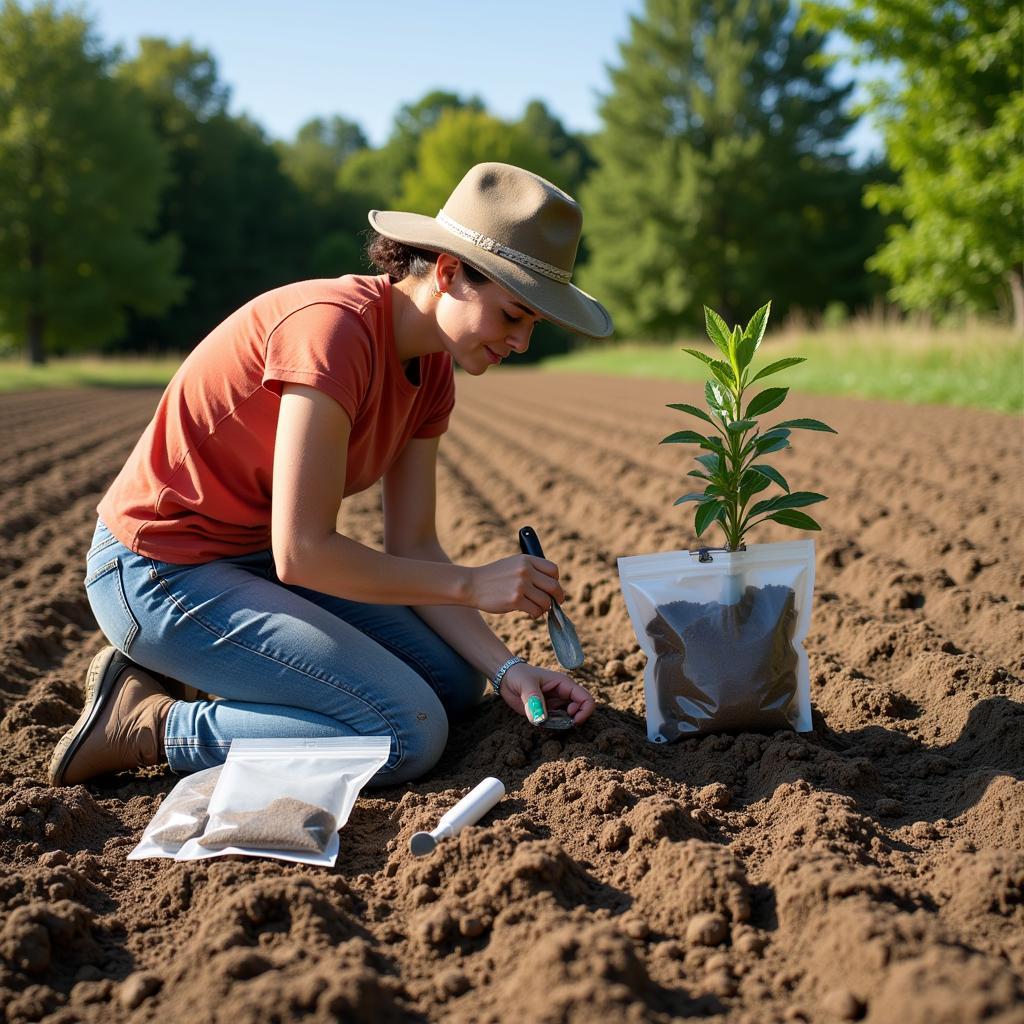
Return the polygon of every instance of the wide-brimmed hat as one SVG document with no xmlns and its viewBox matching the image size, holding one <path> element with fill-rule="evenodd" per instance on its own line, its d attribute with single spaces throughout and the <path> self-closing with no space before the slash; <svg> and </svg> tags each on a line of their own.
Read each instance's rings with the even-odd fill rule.
<svg viewBox="0 0 1024 1024">
<path fill-rule="evenodd" d="M 596 338 L 608 337 L 614 328 L 609 313 L 596 299 L 570 283 L 582 226 L 582 211 L 578 203 L 551 182 L 522 168 L 490 161 L 476 165 L 467 172 L 436 217 L 397 211 L 369 211 L 369 224 L 382 236 L 420 248 L 451 254 L 468 263 L 517 297 L 544 317 L 572 331 Z"/>
</svg>

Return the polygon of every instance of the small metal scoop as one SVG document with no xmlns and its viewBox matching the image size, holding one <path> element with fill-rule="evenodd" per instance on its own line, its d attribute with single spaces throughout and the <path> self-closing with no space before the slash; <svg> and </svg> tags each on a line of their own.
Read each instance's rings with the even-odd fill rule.
<svg viewBox="0 0 1024 1024">
<path fill-rule="evenodd" d="M 543 728 L 560 731 L 575 728 L 575 723 L 566 710 L 560 709 L 547 709 L 547 718 L 540 724 Z"/>
<path fill-rule="evenodd" d="M 548 614 L 548 624 L 549 634 L 556 657 L 563 667 L 571 669 L 580 667 L 584 660 L 584 655 L 574 626 L 556 602 L 552 601 Z M 535 530 L 528 525 L 519 530 L 519 543 L 523 553 L 538 557 L 544 558 L 543 549 Z"/>
</svg>

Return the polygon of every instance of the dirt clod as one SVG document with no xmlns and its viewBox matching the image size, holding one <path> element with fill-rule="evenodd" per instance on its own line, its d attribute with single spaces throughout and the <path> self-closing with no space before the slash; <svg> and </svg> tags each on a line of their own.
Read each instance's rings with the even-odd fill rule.
<svg viewBox="0 0 1024 1024">
<path fill-rule="evenodd" d="M 685 934 L 687 942 L 693 945 L 714 947 L 724 942 L 728 935 L 728 923 L 723 915 L 715 913 L 701 913 L 692 917 L 687 924 Z"/>
<path fill-rule="evenodd" d="M 118 992 L 118 998 L 122 1006 L 127 1010 L 133 1010 L 146 1000 L 159 991 L 162 983 L 160 977 L 147 972 L 138 972 L 131 975 L 122 982 Z"/>
</svg>

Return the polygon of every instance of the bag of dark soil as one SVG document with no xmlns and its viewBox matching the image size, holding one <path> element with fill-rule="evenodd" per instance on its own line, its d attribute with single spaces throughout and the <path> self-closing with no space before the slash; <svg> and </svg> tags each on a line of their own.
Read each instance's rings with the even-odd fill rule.
<svg viewBox="0 0 1024 1024">
<path fill-rule="evenodd" d="M 262 856 L 297 862 L 333 866 L 339 851 L 338 830 L 344 825 L 363 786 L 386 762 L 390 754 L 390 736 L 313 739 L 234 739 L 208 807 L 208 818 L 201 834 L 188 840 L 175 856 L 180 861 L 228 855 Z"/>
<path fill-rule="evenodd" d="M 129 854 L 127 859 L 141 859 L 153 857 L 173 857 L 189 839 L 202 834 L 208 818 L 208 806 L 223 767 L 219 765 L 182 778 L 161 803 L 156 813 L 144 830 L 140 842 Z"/>
<path fill-rule="evenodd" d="M 780 728 L 810 731 L 811 719 L 808 657 L 803 644 L 809 625 L 814 583 L 814 544 L 811 539 L 749 546 L 738 552 L 705 549 L 618 558 L 618 566 L 625 602 L 639 643 L 647 658 L 644 680 L 648 739 L 664 743 L 684 737 L 718 732 L 771 731 Z"/>
</svg>

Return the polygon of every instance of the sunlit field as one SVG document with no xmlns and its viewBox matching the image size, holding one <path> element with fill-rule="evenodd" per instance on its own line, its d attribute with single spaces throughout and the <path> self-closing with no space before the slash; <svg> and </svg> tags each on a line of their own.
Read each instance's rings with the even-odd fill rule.
<svg viewBox="0 0 1024 1024">
<path fill-rule="evenodd" d="M 786 369 L 784 384 L 796 391 L 877 398 L 916 403 L 935 403 L 1011 412 L 1024 410 L 1024 340 L 1006 326 L 979 324 L 949 330 L 902 323 L 886 323 L 864 318 L 837 327 L 812 330 L 795 325 L 768 333 L 755 362 L 755 368 L 787 356 L 806 356 L 808 362 Z M 574 352 L 545 361 L 543 368 L 552 372 L 584 372 L 626 376 L 694 380 L 705 380 L 705 367 L 680 348 L 710 346 L 708 340 L 659 343 L 582 344 Z"/>
</svg>

